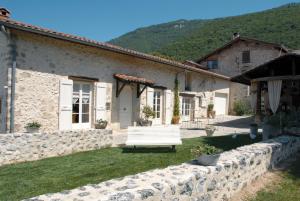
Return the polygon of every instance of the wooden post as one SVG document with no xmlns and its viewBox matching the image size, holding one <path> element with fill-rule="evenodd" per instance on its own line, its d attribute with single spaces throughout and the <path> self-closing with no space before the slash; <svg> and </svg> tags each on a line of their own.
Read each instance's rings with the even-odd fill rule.
<svg viewBox="0 0 300 201">
<path fill-rule="evenodd" d="M 257 82 L 257 92 L 256 92 L 257 94 L 256 107 L 255 122 L 257 123 L 261 123 L 261 82 Z"/>
</svg>

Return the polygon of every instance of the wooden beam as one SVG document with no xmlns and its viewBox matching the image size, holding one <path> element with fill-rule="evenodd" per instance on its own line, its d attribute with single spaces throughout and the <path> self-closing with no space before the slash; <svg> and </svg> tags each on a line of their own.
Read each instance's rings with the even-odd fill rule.
<svg viewBox="0 0 300 201">
<path fill-rule="evenodd" d="M 116 89 L 116 97 L 119 97 L 120 94 L 124 87 L 125 87 L 126 83 L 124 82 L 123 81 L 121 87 L 119 87 L 119 82 L 120 82 L 117 78 L 116 82 L 117 80 Z"/>
<path fill-rule="evenodd" d="M 257 88 L 256 92 L 257 96 L 256 105 L 256 110 L 255 119 L 256 123 L 260 123 L 261 121 L 261 82 L 257 82 Z"/>
<path fill-rule="evenodd" d="M 253 82 L 267 81 L 276 80 L 300 80 L 300 75 L 291 75 L 287 76 L 279 76 L 267 77 L 263 77 L 251 80 Z"/>
<path fill-rule="evenodd" d="M 139 83 L 138 85 L 137 83 L 137 97 L 138 99 L 147 87 L 145 84 L 142 89 L 139 88 L 141 88 Z"/>
</svg>

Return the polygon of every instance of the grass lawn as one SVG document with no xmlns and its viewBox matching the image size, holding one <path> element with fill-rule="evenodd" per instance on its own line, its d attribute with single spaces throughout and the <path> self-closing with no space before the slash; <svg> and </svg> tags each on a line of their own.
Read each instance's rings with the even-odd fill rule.
<svg viewBox="0 0 300 201">
<path fill-rule="evenodd" d="M 280 183 L 276 184 L 272 184 L 266 187 L 265 189 L 258 192 L 255 198 L 251 199 L 251 201 L 270 201 L 268 200 L 275 201 L 299 201 L 300 199 L 300 157 L 299 159 L 300 154 L 298 154 L 298 157 L 294 163 L 285 171 L 281 173 L 279 173 L 281 177 Z"/>
<path fill-rule="evenodd" d="M 67 156 L 44 159 L 39 161 L 22 163 L 0 167 L 0 200 L 8 200 L 10 201 L 28 198 L 42 194 L 70 189 L 88 184 L 97 183 L 107 180 L 141 172 L 156 168 L 161 168 L 185 162 L 193 158 L 189 150 L 197 145 L 206 144 L 212 145 L 223 150 L 229 150 L 246 144 L 250 144 L 259 140 L 251 140 L 248 135 L 240 135 L 234 140 L 231 136 L 209 137 L 203 137 L 183 140 L 183 145 L 176 147 L 176 152 L 172 152 L 169 148 L 140 148 L 135 151 L 131 149 L 114 148 L 110 148 L 92 151 L 78 153 Z"/>
</svg>

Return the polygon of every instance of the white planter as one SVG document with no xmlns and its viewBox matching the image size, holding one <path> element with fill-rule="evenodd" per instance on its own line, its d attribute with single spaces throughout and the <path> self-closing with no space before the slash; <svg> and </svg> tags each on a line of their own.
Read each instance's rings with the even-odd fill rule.
<svg viewBox="0 0 300 201">
<path fill-rule="evenodd" d="M 197 159 L 198 163 L 198 164 L 206 166 L 212 166 L 216 165 L 217 162 L 220 156 L 220 154 L 216 154 L 208 155 L 204 154 L 202 155 Z"/>
<path fill-rule="evenodd" d="M 39 133 L 39 128 L 33 128 L 27 127 L 26 129 L 27 133 Z"/>
</svg>

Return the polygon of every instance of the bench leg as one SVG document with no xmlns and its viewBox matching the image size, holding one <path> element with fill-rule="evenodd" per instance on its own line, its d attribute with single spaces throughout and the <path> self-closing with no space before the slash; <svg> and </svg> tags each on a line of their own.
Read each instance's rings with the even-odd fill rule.
<svg viewBox="0 0 300 201">
<path fill-rule="evenodd" d="M 136 150 L 136 146 L 134 144 L 133 149 Z"/>
<path fill-rule="evenodd" d="M 172 145 L 171 149 L 174 151 L 175 149 L 175 145 Z"/>
</svg>

